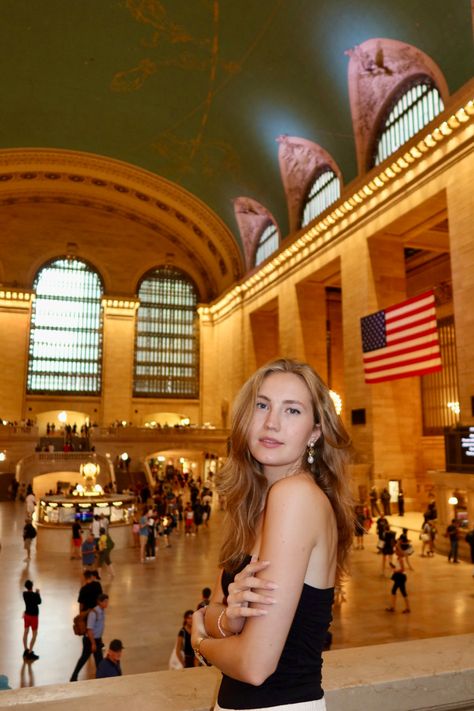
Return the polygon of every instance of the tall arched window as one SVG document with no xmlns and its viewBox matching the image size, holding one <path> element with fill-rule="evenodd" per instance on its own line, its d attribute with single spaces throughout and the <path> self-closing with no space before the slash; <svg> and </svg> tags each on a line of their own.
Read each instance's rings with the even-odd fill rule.
<svg viewBox="0 0 474 711">
<path fill-rule="evenodd" d="M 148 272 L 141 281 L 138 293 L 140 304 L 137 316 L 135 350 L 134 385 L 134 395 L 144 397 L 187 398 L 197 398 L 199 394 L 199 349 L 197 307 L 197 290 L 189 277 L 175 267 L 159 267 Z"/>
<path fill-rule="evenodd" d="M 384 161 L 387 157 L 395 152 L 405 143 L 444 110 L 444 105 L 440 94 L 431 78 L 423 76 L 402 85 L 401 91 L 398 92 L 389 106 L 381 123 L 381 128 L 376 141 L 372 165 L 377 165 Z"/>
<path fill-rule="evenodd" d="M 323 212 L 334 202 L 340 197 L 340 181 L 334 172 L 326 165 L 317 175 L 313 182 L 304 205 L 303 214 L 301 225 L 303 227 L 310 223 L 316 217 Z"/>
<path fill-rule="evenodd" d="M 40 270 L 34 282 L 35 298 L 32 306 L 27 387 L 28 393 L 60 393 L 99 394 L 101 387 L 102 333 L 102 319 L 101 300 L 103 288 L 99 275 L 86 263 L 78 259 L 60 258 L 48 264 Z"/>
<path fill-rule="evenodd" d="M 255 261 L 256 267 L 260 264 L 278 248 L 278 231 L 276 226 L 274 223 L 270 223 L 263 231 L 259 239 L 256 252 Z"/>
</svg>

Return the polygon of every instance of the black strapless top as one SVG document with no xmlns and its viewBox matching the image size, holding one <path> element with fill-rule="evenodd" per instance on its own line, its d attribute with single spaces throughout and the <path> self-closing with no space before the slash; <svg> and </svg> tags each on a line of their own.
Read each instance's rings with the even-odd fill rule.
<svg viewBox="0 0 474 711">
<path fill-rule="evenodd" d="M 325 646 L 329 626 L 332 619 L 331 611 L 334 593 L 334 588 L 320 589 L 304 584 L 300 599 L 279 661 L 275 672 L 267 678 L 262 685 L 256 686 L 238 681 L 224 674 L 218 696 L 218 702 L 221 707 L 235 709 L 254 709 L 321 699 L 324 694 L 321 684 L 322 668 L 322 652 Z M 232 575 L 224 571 L 222 575 L 222 586 L 224 595 L 228 595 L 228 587 L 237 571 Z M 240 570 L 250 561 L 249 556 L 242 565 Z"/>
</svg>

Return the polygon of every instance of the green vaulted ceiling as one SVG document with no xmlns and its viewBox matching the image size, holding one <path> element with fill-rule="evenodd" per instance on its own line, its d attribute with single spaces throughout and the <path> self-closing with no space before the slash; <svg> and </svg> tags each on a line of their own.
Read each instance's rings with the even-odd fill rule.
<svg viewBox="0 0 474 711">
<path fill-rule="evenodd" d="M 287 210 L 279 172 L 277 135 L 286 134 L 307 138 L 325 147 L 341 168 L 345 184 L 356 176 L 356 161 L 348 95 L 346 50 L 373 37 L 396 39 L 417 46 L 440 66 L 452 94 L 473 75 L 471 0 L 161 0 L 3 0 L 0 4 L 1 34 L 0 50 L 2 87 L 0 148 L 29 147 L 63 148 L 91 152 L 129 162 L 179 184 L 209 205 L 228 225 L 238 240 L 231 199 L 244 195 L 257 199 L 276 217 L 284 236 L 288 230 Z"/>
</svg>

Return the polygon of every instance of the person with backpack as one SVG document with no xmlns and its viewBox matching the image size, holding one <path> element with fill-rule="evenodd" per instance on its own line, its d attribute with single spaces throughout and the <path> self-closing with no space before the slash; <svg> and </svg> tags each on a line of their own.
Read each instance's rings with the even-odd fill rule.
<svg viewBox="0 0 474 711">
<path fill-rule="evenodd" d="M 97 669 L 103 657 L 103 643 L 102 638 L 104 630 L 105 620 L 105 610 L 108 605 L 109 596 L 103 593 L 98 596 L 97 604 L 87 615 L 86 631 L 82 638 L 83 646 L 82 653 L 71 676 L 70 681 L 77 681 L 79 673 L 90 657 L 93 653 Z"/>
<path fill-rule="evenodd" d="M 98 543 L 99 561 L 98 560 L 99 570 L 105 564 L 110 577 L 114 577 L 115 573 L 111 561 L 110 554 L 115 544 L 110 536 L 103 527 L 100 530 L 100 535 Z"/>
<path fill-rule="evenodd" d="M 31 556 L 31 546 L 32 542 L 37 535 L 37 531 L 31 522 L 29 518 L 25 518 L 25 525 L 23 531 L 24 548 L 26 552 L 25 562 L 30 560 Z"/>
</svg>

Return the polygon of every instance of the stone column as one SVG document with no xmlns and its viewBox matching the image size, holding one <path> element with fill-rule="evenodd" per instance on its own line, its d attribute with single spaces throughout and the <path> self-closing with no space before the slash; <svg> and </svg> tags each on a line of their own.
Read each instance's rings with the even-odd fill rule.
<svg viewBox="0 0 474 711">
<path fill-rule="evenodd" d="M 26 388 L 26 379 L 28 367 L 28 353 L 29 333 L 33 292 L 15 289 L 0 288 L 0 377 L 1 409 L 0 416 L 7 420 L 18 421 L 23 419 L 28 415 L 24 411 L 24 407 Z"/>
<path fill-rule="evenodd" d="M 307 281 L 303 281 L 296 285 L 296 292 L 298 309 L 297 314 L 297 320 L 287 325 L 290 329 L 296 325 L 296 330 L 301 330 L 301 338 L 304 351 L 302 357 L 312 365 L 326 383 L 328 379 L 327 342 L 327 309 L 325 288 L 323 284 Z"/>
<path fill-rule="evenodd" d="M 447 193 L 451 266 L 456 333 L 456 343 L 460 406 L 460 420 L 463 424 L 474 425 L 474 420 L 471 405 L 471 399 L 474 395 L 474 307 L 474 202 L 472 193 L 472 161 L 473 157 L 469 156 L 457 163 L 453 184 L 448 185 Z"/>
<path fill-rule="evenodd" d="M 117 298 L 106 296 L 103 301 L 104 314 L 103 343 L 102 409 L 101 414 L 101 423 L 105 426 L 116 420 L 132 421 L 132 404 L 135 326 L 135 317 L 139 302 L 133 299 Z"/>
<path fill-rule="evenodd" d="M 343 336 L 345 355 L 345 389 L 347 404 L 347 422 L 351 422 L 351 409 L 365 409 L 366 424 L 353 425 L 351 429 L 354 444 L 360 461 L 369 465 L 372 469 L 371 482 L 379 488 L 387 486 L 390 479 L 401 480 L 404 491 L 407 511 L 420 505 L 416 499 L 416 475 L 420 466 L 421 422 L 421 409 L 418 378 L 409 378 L 373 384 L 365 384 L 364 379 L 360 324 L 360 318 L 402 301 L 406 298 L 404 253 L 402 243 L 386 236 L 379 236 L 366 240 L 364 235 L 360 233 L 349 240 L 343 251 L 341 261 L 343 323 Z"/>
</svg>

